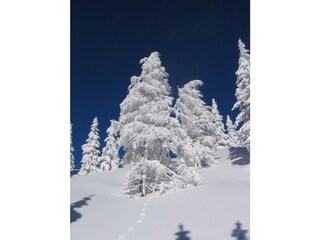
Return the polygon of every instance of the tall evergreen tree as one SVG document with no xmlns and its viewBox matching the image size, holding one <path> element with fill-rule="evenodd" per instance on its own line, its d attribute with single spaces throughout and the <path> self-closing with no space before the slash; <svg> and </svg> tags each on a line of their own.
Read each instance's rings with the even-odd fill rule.
<svg viewBox="0 0 320 240">
<path fill-rule="evenodd" d="M 86 175 L 89 173 L 93 172 L 97 172 L 97 168 L 98 156 L 100 152 L 99 149 L 100 145 L 99 141 L 99 137 L 98 120 L 96 116 L 93 121 L 91 126 L 91 130 L 89 134 L 85 144 L 83 145 L 82 146 L 82 151 L 83 149 L 81 164 L 82 162 L 81 168 L 78 174 L 81 175 Z"/>
<path fill-rule="evenodd" d="M 119 143 L 118 145 L 119 122 L 114 120 L 111 120 L 111 124 L 109 128 L 107 130 L 107 137 L 104 141 L 106 142 L 106 146 L 103 148 L 102 153 L 100 159 L 100 168 L 102 171 L 111 170 L 117 168 L 119 163 L 120 158 L 119 157 Z"/>
<path fill-rule="evenodd" d="M 217 103 L 213 97 L 212 102 L 212 107 L 211 111 L 213 115 L 213 121 L 216 127 L 216 133 L 218 140 L 217 144 L 219 148 L 227 146 L 227 136 L 225 133 L 225 127 L 223 122 L 223 118 L 220 114 L 218 108 Z"/>
<path fill-rule="evenodd" d="M 236 83 L 237 87 L 235 95 L 237 99 L 237 101 L 234 105 L 232 110 L 239 109 L 240 112 L 237 117 L 235 123 L 240 126 L 238 133 L 239 141 L 241 146 L 247 147 L 248 151 L 250 148 L 250 59 L 249 50 L 245 49 L 245 44 L 239 38 L 238 45 L 240 54 L 239 55 L 239 67 L 236 73 L 237 78 Z"/>
<path fill-rule="evenodd" d="M 73 145 L 72 136 L 72 129 L 73 125 L 74 124 L 70 123 L 70 170 L 73 170 L 75 167 L 74 161 L 74 157 L 73 153 L 75 149 L 74 149 Z"/>
<path fill-rule="evenodd" d="M 197 156 L 194 160 L 197 167 L 211 166 L 214 162 L 213 154 L 217 147 L 218 143 L 217 129 L 214 123 L 214 116 L 211 111 L 211 107 L 207 106 L 202 99 L 202 95 L 198 88 L 200 86 L 204 83 L 200 80 L 193 80 L 186 84 L 182 88 L 178 88 L 178 92 L 179 96 L 174 107 L 176 117 L 180 123 L 182 128 L 186 131 L 187 135 L 191 138 L 193 147 L 189 149 L 191 151 L 195 150 Z"/>
<path fill-rule="evenodd" d="M 178 154 L 175 149 L 173 129 L 177 126 L 171 116 L 173 99 L 170 95 L 171 88 L 168 83 L 168 75 L 161 64 L 159 52 L 153 52 L 149 57 L 141 60 L 142 68 L 142 72 L 139 77 L 133 76 L 129 88 L 129 93 L 120 106 L 121 110 L 119 121 L 121 125 L 120 134 L 120 143 L 124 148 L 125 152 L 124 161 L 132 166 L 127 177 L 126 189 L 128 194 L 135 195 L 141 195 L 148 194 L 155 191 L 166 192 L 171 191 L 191 185 L 196 185 L 201 183 L 201 177 L 191 169 L 187 168 L 182 160 L 172 161 L 170 153 Z"/>
<path fill-rule="evenodd" d="M 237 147 L 239 144 L 238 137 L 236 129 L 236 127 L 233 123 L 229 116 L 228 114 L 226 124 L 227 128 L 228 138 L 228 146 L 231 147 Z"/>
</svg>

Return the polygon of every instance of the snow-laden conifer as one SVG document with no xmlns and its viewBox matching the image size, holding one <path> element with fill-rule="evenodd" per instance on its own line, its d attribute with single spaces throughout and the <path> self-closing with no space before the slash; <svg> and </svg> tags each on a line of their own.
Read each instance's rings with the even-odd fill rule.
<svg viewBox="0 0 320 240">
<path fill-rule="evenodd" d="M 70 123 L 70 170 L 73 170 L 75 167 L 74 160 L 74 156 L 73 154 L 74 150 L 72 138 L 72 129 L 73 125 L 74 124 Z"/>
<path fill-rule="evenodd" d="M 213 115 L 213 121 L 216 127 L 216 135 L 218 139 L 218 140 L 217 144 L 219 148 L 227 146 L 227 136 L 225 133 L 225 127 L 223 122 L 223 118 L 220 114 L 219 112 L 217 103 L 213 97 L 212 102 L 212 107 L 211 111 Z"/>
<path fill-rule="evenodd" d="M 119 122 L 115 120 L 111 120 L 111 124 L 109 128 L 107 130 L 107 138 L 103 141 L 106 142 L 106 146 L 102 149 L 102 153 L 100 159 L 100 170 L 104 171 L 113 169 L 118 168 L 119 160 L 119 143 L 118 145 Z"/>
<path fill-rule="evenodd" d="M 83 149 L 81 164 L 82 162 L 81 168 L 78 174 L 83 175 L 85 175 L 92 172 L 97 172 L 97 170 L 98 156 L 100 152 L 99 149 L 100 144 L 99 141 L 99 137 L 98 120 L 96 116 L 93 121 L 91 126 L 91 130 L 89 134 L 85 144 L 83 145 L 82 146 L 82 151 Z"/>
<path fill-rule="evenodd" d="M 218 144 L 217 128 L 214 122 L 214 116 L 211 111 L 211 107 L 207 106 L 202 99 L 202 95 L 198 88 L 200 86 L 204 83 L 200 80 L 193 80 L 186 84 L 182 88 L 178 88 L 179 97 L 177 100 L 174 108 L 176 117 L 180 123 L 181 127 L 186 131 L 192 142 L 188 144 L 192 147 L 187 146 L 190 156 L 194 155 L 193 160 L 196 167 L 211 166 L 214 162 L 214 158 L 213 156 Z"/>
<path fill-rule="evenodd" d="M 235 74 L 237 75 L 236 85 L 237 87 L 235 95 L 237 99 L 237 101 L 234 105 L 232 110 L 239 109 L 240 113 L 238 115 L 236 119 L 235 124 L 240 126 L 238 131 L 239 145 L 246 147 L 249 151 L 250 143 L 250 59 L 249 50 L 245 49 L 245 44 L 239 38 L 238 45 L 240 54 L 239 55 L 239 67 Z"/>
<path fill-rule="evenodd" d="M 238 147 L 239 144 L 238 137 L 236 129 L 237 126 L 235 126 L 229 116 L 228 114 L 226 124 L 227 128 L 228 144 L 229 147 Z"/>
<path fill-rule="evenodd" d="M 139 77 L 133 76 L 129 88 L 129 93 L 120 106 L 121 110 L 119 121 L 121 126 L 120 133 L 120 143 L 124 148 L 125 152 L 124 161 L 131 166 L 127 179 L 126 188 L 127 194 L 143 196 L 143 191 L 147 194 L 156 191 L 163 193 L 192 185 L 197 185 L 201 183 L 198 179 L 202 178 L 196 172 L 179 170 L 184 164 L 183 160 L 177 161 L 178 165 L 173 163 L 171 154 L 177 155 L 174 131 L 178 126 L 175 121 L 171 116 L 172 112 L 172 103 L 173 99 L 170 95 L 171 88 L 168 83 L 168 75 L 161 64 L 159 52 L 153 52 L 150 56 L 141 60 L 142 68 L 142 72 Z M 180 172 L 187 176 L 179 175 Z"/>
</svg>

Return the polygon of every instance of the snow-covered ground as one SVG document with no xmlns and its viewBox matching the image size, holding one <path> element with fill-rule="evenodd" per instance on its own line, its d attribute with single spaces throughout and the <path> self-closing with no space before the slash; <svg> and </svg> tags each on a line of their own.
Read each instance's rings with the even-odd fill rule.
<svg viewBox="0 0 320 240">
<path fill-rule="evenodd" d="M 241 228 L 249 231 L 250 179 L 250 170 L 249 157 L 246 149 L 237 149 L 222 149 L 216 152 L 218 163 L 213 167 L 199 170 L 205 181 L 203 185 L 174 193 L 160 196 L 156 195 L 138 199 L 132 199 L 123 194 L 123 184 L 128 168 L 123 168 L 105 172 L 90 174 L 86 176 L 72 175 L 71 180 L 71 240 L 108 240 L 116 239 L 139 240 L 221 240 L 247 240 L 239 233 L 237 237 L 231 236 L 236 227 L 236 222 L 241 223 Z"/>
</svg>

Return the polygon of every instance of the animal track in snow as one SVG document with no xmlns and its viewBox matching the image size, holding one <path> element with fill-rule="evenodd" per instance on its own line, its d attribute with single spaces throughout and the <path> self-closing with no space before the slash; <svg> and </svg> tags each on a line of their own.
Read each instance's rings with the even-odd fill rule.
<svg viewBox="0 0 320 240">
<path fill-rule="evenodd" d="M 142 219 L 146 217 L 147 214 L 146 213 L 148 209 L 147 206 L 149 206 L 150 202 L 154 197 L 149 197 L 143 205 L 143 208 L 141 210 L 140 216 L 132 226 L 128 227 L 127 232 L 130 233 L 134 231 L 135 230 L 135 226 L 139 225 L 144 222 L 143 221 Z M 118 236 L 118 240 L 119 239 L 123 240 L 128 238 L 126 238 L 126 234 L 122 234 Z"/>
<path fill-rule="evenodd" d="M 134 227 L 132 226 L 128 228 L 129 233 L 130 232 L 134 230 Z"/>
</svg>

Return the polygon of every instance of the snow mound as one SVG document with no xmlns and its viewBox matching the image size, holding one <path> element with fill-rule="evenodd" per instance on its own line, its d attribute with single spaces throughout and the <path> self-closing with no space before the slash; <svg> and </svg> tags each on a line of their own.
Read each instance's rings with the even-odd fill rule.
<svg viewBox="0 0 320 240">
<path fill-rule="evenodd" d="M 169 240 L 179 239 L 206 240 L 219 239 L 223 240 L 240 239 L 245 239 L 244 236 L 248 236 L 249 223 L 250 187 L 250 162 L 248 152 L 243 148 L 219 149 L 215 155 L 218 162 L 215 166 L 198 170 L 205 180 L 203 185 L 164 195 L 150 195 L 144 198 L 132 199 L 124 194 L 124 181 L 129 169 L 126 167 L 105 172 L 93 173 L 86 176 L 71 175 L 71 240 L 101 240 L 110 239 L 145 240 Z"/>
</svg>

